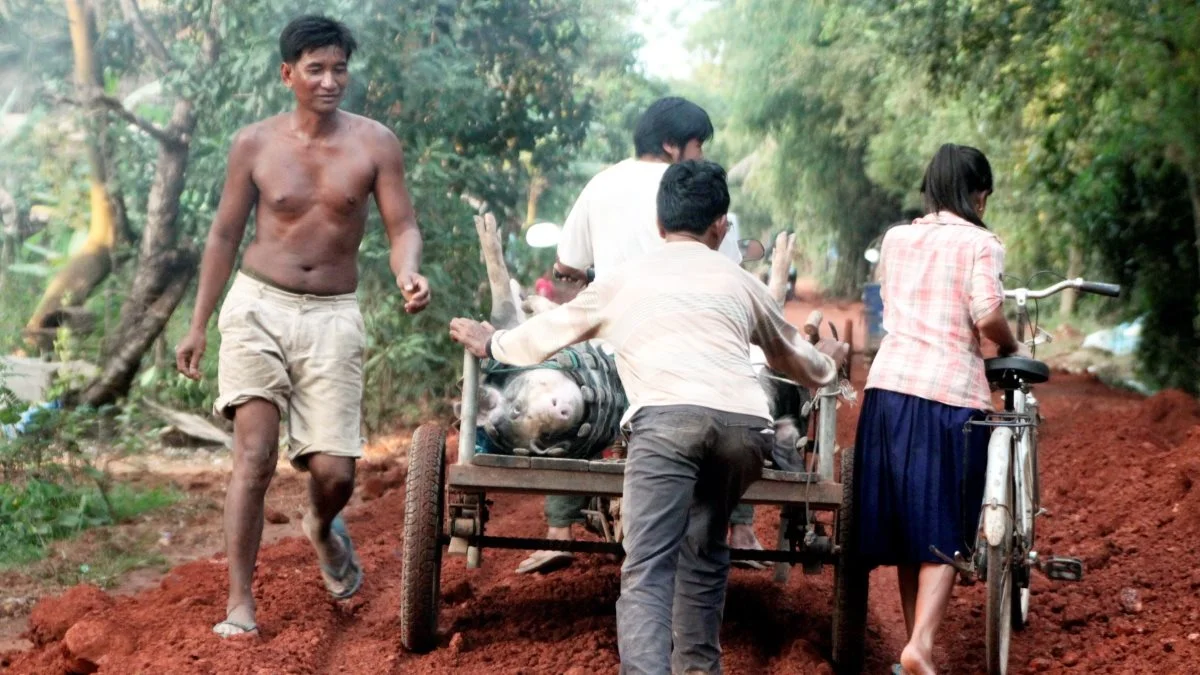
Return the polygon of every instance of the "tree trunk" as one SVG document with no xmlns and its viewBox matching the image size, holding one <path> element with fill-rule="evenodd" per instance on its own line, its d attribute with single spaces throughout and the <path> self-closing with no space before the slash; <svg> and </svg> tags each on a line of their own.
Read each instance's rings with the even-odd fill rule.
<svg viewBox="0 0 1200 675">
<path fill-rule="evenodd" d="M 1067 276 L 1070 280 L 1077 278 L 1082 274 L 1083 260 L 1082 251 L 1074 239 L 1069 246 Z M 1063 292 L 1060 307 L 1060 316 L 1065 319 L 1073 316 L 1078 293 L 1077 289 L 1069 288 Z"/>
<path fill-rule="evenodd" d="M 94 55 L 95 24 L 91 5 L 84 0 L 65 0 L 73 49 L 75 84 L 79 98 L 86 101 L 88 159 L 90 168 L 90 220 L 87 238 L 84 245 L 50 282 L 38 306 L 25 327 L 26 338 L 30 345 L 44 351 L 51 347 L 62 309 L 82 304 L 96 287 L 106 278 L 111 268 L 111 255 L 116 233 L 114 212 L 107 188 L 108 178 L 102 145 L 106 130 L 106 111 L 91 101 L 102 88 L 99 68 Z"/>
<path fill-rule="evenodd" d="M 176 249 L 177 235 L 176 224 L 188 159 L 188 146 L 182 142 L 160 144 L 156 165 L 156 173 L 148 198 L 147 217 L 139 252 L 139 262 L 130 293 L 122 308 L 120 324 L 107 343 L 107 356 L 101 376 L 87 387 L 80 400 L 93 406 L 112 403 L 127 393 L 140 367 L 142 357 L 161 333 L 184 294 L 195 272 L 197 256 L 193 250 Z M 189 138 L 195 126 L 192 102 L 181 99 L 175 103 L 168 132 L 179 138 Z"/>
<path fill-rule="evenodd" d="M 130 292 L 122 308 L 120 323 L 108 345 L 108 354 L 101 375 L 87 386 L 80 396 L 80 402 L 95 406 L 113 403 L 127 394 L 140 367 L 143 356 L 159 336 L 185 293 L 195 273 L 198 256 L 191 248 L 178 249 L 176 222 L 185 181 L 190 142 L 196 123 L 193 102 L 181 97 L 174 104 L 169 124 L 165 130 L 143 123 L 160 142 L 153 182 L 149 193 L 137 271 Z M 204 29 L 200 66 L 213 64 L 220 52 L 216 29 L 221 0 L 212 0 L 208 24 Z M 142 25 L 143 41 L 152 37 Z M 136 9 L 136 2 L 130 0 L 124 5 Z"/>
<path fill-rule="evenodd" d="M 122 311 L 122 321 L 117 333 L 121 338 L 107 358 L 101 375 L 86 388 L 79 399 L 81 403 L 94 406 L 114 403 L 128 392 L 140 367 L 143 356 L 160 334 L 187 290 L 196 269 L 197 256 L 191 250 L 171 250 L 158 255 L 152 259 L 140 261 L 132 292 Z"/>
<path fill-rule="evenodd" d="M 522 229 L 527 229 L 535 223 L 537 217 L 539 201 L 548 186 L 548 181 L 540 172 L 535 169 L 530 172 L 530 184 L 528 192 L 526 214 L 525 221 Z"/>
</svg>

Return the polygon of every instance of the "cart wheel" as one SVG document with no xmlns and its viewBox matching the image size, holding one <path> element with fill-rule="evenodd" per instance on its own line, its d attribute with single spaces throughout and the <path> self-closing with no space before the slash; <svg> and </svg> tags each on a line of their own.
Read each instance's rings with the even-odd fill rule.
<svg viewBox="0 0 1200 675">
<path fill-rule="evenodd" d="M 856 675 L 861 672 L 863 665 L 869 579 L 869 570 L 857 560 L 854 542 L 856 534 L 855 511 L 853 496 L 853 478 L 854 448 L 850 447 L 841 451 L 841 481 L 843 493 L 842 504 L 838 511 L 837 542 L 840 548 L 834 573 L 833 646 L 833 659 L 839 675 Z"/>
<path fill-rule="evenodd" d="M 402 645 L 410 651 L 424 653 L 435 647 L 439 607 L 440 575 L 444 513 L 444 481 L 445 432 L 437 424 L 425 424 L 414 432 L 409 458 L 410 462 L 406 482 L 405 527 L 403 537 L 403 560 L 400 627 Z"/>
</svg>

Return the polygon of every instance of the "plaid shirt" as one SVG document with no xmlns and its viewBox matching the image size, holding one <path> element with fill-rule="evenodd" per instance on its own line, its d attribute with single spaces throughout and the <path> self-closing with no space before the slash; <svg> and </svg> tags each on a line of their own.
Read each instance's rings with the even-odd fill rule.
<svg viewBox="0 0 1200 675">
<path fill-rule="evenodd" d="M 912 395 L 954 406 L 985 410 L 992 409 L 990 389 L 986 379 L 976 322 L 1000 307 L 1004 299 L 1001 278 L 1005 250 L 996 235 L 950 213 L 943 212 L 922 217 L 911 224 L 890 229 L 883 240 L 877 273 L 884 302 L 883 324 L 886 332 L 870 371 L 866 386 Z"/>
</svg>

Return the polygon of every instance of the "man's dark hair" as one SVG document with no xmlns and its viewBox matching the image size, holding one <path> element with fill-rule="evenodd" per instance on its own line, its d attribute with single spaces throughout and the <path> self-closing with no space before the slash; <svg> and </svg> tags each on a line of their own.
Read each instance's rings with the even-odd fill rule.
<svg viewBox="0 0 1200 675">
<path fill-rule="evenodd" d="M 280 35 L 279 42 L 281 56 L 284 62 L 294 64 L 308 51 L 329 46 L 337 46 L 343 50 L 348 60 L 357 48 L 357 44 L 350 30 L 343 24 L 327 17 L 314 15 L 305 15 L 294 19 L 284 28 Z"/>
<path fill-rule="evenodd" d="M 662 156 L 664 143 L 674 145 L 682 148 L 690 141 L 694 139 L 702 143 L 707 141 L 714 135 L 714 129 L 708 114 L 698 105 L 680 97 L 667 97 L 654 102 L 648 108 L 639 120 L 634 135 L 635 147 L 637 156 Z"/>
<path fill-rule="evenodd" d="M 974 196 L 980 194 L 990 194 L 993 189 L 993 177 L 990 164 L 983 153 L 976 148 L 947 143 L 941 146 L 928 165 L 921 186 L 926 213 L 948 211 L 976 225 L 987 228 L 981 216 L 976 212 Z"/>
<path fill-rule="evenodd" d="M 657 197 L 657 212 L 659 221 L 668 233 L 683 232 L 701 235 L 719 218 L 728 212 L 730 201 L 725 170 L 714 162 L 703 160 L 687 160 L 670 166 L 663 175 Z"/>
</svg>

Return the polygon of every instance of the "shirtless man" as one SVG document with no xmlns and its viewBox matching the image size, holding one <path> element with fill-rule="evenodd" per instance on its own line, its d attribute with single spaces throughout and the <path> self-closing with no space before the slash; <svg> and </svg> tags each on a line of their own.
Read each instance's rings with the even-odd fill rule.
<svg viewBox="0 0 1200 675">
<path fill-rule="evenodd" d="M 234 420 L 233 468 L 225 502 L 224 521 L 230 583 L 226 618 L 212 628 L 220 637 L 256 633 L 255 603 L 251 586 L 263 525 L 265 494 L 276 467 L 281 414 L 288 414 L 289 461 L 309 474 L 310 507 L 302 528 L 315 547 L 325 585 L 334 599 L 347 599 L 362 586 L 362 570 L 339 513 L 354 491 L 355 460 L 362 455 L 360 431 L 364 324 L 356 302 L 357 252 L 364 235 L 369 197 L 373 194 L 390 241 L 390 264 L 409 313 L 420 312 L 430 301 L 428 283 L 418 272 L 422 241 L 405 183 L 402 147 L 392 131 L 376 122 L 338 109 L 348 83 L 348 61 L 357 45 L 346 26 L 324 17 L 304 16 L 291 21 L 280 36 L 282 82 L 295 94 L 296 109 L 243 128 L 233 139 L 222 197 L 206 243 L 191 330 L 177 348 L 177 368 L 189 378 L 199 379 L 207 326 L 231 271 L 253 207 L 257 229 L 220 312 L 219 395 L 213 409 Z"/>
</svg>

